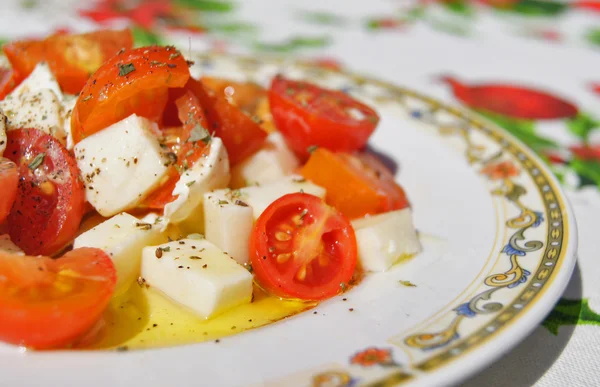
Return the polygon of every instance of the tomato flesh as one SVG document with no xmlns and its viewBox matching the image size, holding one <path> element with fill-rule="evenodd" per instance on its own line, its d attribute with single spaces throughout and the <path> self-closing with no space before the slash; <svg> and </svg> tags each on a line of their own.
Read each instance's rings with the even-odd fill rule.
<svg viewBox="0 0 600 387">
<path fill-rule="evenodd" d="M 295 298 L 307 300 L 322 300 L 340 293 L 353 277 L 357 259 L 357 250 L 354 232 L 348 220 L 335 209 L 327 205 L 318 197 L 303 193 L 287 194 L 272 203 L 259 217 L 252 232 L 249 252 L 253 270 L 260 285 L 266 290 L 281 297 Z"/>
<path fill-rule="evenodd" d="M 357 218 L 369 214 L 375 214 L 404 208 L 409 206 L 404 190 L 394 181 L 394 176 L 373 156 L 363 153 L 356 154 L 334 153 L 320 147 L 312 153 L 310 158 L 301 170 L 301 174 L 306 178 L 327 190 L 326 201 L 351 219 Z"/>
<path fill-rule="evenodd" d="M 40 349 L 64 347 L 83 335 L 99 320 L 114 291 L 117 277 L 115 268 L 110 258 L 101 249 L 81 248 L 69 252 L 57 259 L 41 256 L 22 256 L 0 252 L 0 340 L 10 343 Z"/>
<path fill-rule="evenodd" d="M 15 77 L 14 71 L 12 69 L 4 68 L 0 68 L 0 100 L 4 99 L 16 86 L 17 84 Z"/>
<path fill-rule="evenodd" d="M 121 120 L 133 114 L 158 122 L 161 118 L 169 97 L 169 88 L 179 88 L 185 85 L 190 76 L 187 63 L 181 54 L 174 47 L 166 47 L 150 46 L 121 52 L 104 63 L 85 85 L 75 105 L 71 120 L 71 128 L 73 137 L 76 142 Z"/>
<path fill-rule="evenodd" d="M 16 41 L 6 44 L 3 49 L 17 75 L 18 84 L 30 74 L 38 63 L 45 61 L 55 76 L 62 90 L 71 94 L 79 93 L 91 75 L 108 59 L 115 55 L 122 49 L 132 49 L 133 40 L 130 30 L 113 31 L 106 30 L 82 34 L 63 34 L 53 35 L 41 41 L 35 40 Z"/>
<path fill-rule="evenodd" d="M 6 158 L 0 157 L 0 186 L 2 190 L 0 194 L 0 224 L 6 219 L 17 196 L 17 192 L 19 173 L 16 164 Z"/>
<path fill-rule="evenodd" d="M 36 129 L 20 129 L 7 132 L 8 142 L 4 155 L 16 164 L 19 172 L 18 193 L 7 220 L 11 240 L 28 254 L 33 255 L 43 254 L 50 255 L 56 253 L 69 243 L 76 234 L 84 212 L 85 194 L 75 159 L 56 138 Z"/>
<path fill-rule="evenodd" d="M 379 117 L 373 109 L 342 92 L 325 89 L 307 82 L 287 80 L 280 75 L 273 79 L 269 93 L 269 102 L 273 119 L 276 127 L 284 136 L 288 145 L 299 157 L 306 159 L 309 155 L 309 149 L 315 146 L 322 147 L 334 151 L 353 152 L 364 147 L 369 137 L 375 129 L 379 121 Z"/>
</svg>

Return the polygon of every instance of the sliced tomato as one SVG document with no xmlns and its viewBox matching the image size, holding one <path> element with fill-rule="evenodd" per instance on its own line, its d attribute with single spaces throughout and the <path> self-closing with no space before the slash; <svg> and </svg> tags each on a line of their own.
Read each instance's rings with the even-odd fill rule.
<svg viewBox="0 0 600 387">
<path fill-rule="evenodd" d="M 301 169 L 301 173 L 304 177 L 327 190 L 326 201 L 351 219 L 361 217 L 367 214 L 375 214 L 404 208 L 408 206 L 408 202 L 404 190 L 396 183 L 392 174 L 387 168 L 372 155 L 361 153 L 355 155 L 344 153 L 334 153 L 322 148 L 317 148 L 311 155 L 308 161 Z"/>
<path fill-rule="evenodd" d="M 69 243 L 76 234 L 84 212 L 85 194 L 75 159 L 56 138 L 36 129 L 21 129 L 8 131 L 8 143 L 4 155 L 18 165 L 19 177 L 17 198 L 8 217 L 9 234 L 13 242 L 30 255 L 50 255 L 58 252 Z"/>
<path fill-rule="evenodd" d="M 117 277 L 114 265 L 109 257 L 102 250 L 93 248 L 80 248 L 69 252 L 59 259 L 41 256 L 21 256 L 0 252 L 0 340 L 10 343 L 40 349 L 65 347 L 88 331 L 100 318 L 114 291 Z"/>
<path fill-rule="evenodd" d="M 226 98 L 228 102 L 238 107 L 247 113 L 252 114 L 256 108 L 261 98 L 268 96 L 266 90 L 258 84 L 251 82 L 236 82 L 228 79 L 209 77 L 202 77 L 201 82 L 207 87 L 212 90 L 215 94 L 220 95 Z"/>
<path fill-rule="evenodd" d="M 322 300 L 333 296 L 341 292 L 352 278 L 357 263 L 357 249 L 354 231 L 347 218 L 334 208 L 329 206 L 321 199 L 313 195 L 302 193 L 287 194 L 272 203 L 261 215 L 254 226 L 251 238 L 249 251 L 253 270 L 260 285 L 266 290 L 281 297 L 295 298 L 307 300 Z"/>
<path fill-rule="evenodd" d="M 88 80 L 79 97 L 72 113 L 71 128 L 75 143 L 100 130 L 133 114 L 145 117 L 155 121 L 160 121 L 169 96 L 168 88 L 183 88 L 190 76 L 188 65 L 180 52 L 173 47 L 166 47 L 150 46 L 121 52 L 103 64 L 93 76 Z"/>
<path fill-rule="evenodd" d="M 2 189 L 0 195 L 0 223 L 2 223 L 7 217 L 16 198 L 19 174 L 16 164 L 6 158 L 0 157 L 0 186 Z"/>
<path fill-rule="evenodd" d="M 322 147 L 335 151 L 351 152 L 363 148 L 369 137 L 375 129 L 379 121 L 379 116 L 373 109 L 342 92 L 325 89 L 307 82 L 289 80 L 277 75 L 273 80 L 269 92 L 269 102 L 273 119 L 278 130 L 282 133 L 291 149 L 300 157 L 306 159 L 309 155 L 309 148 L 315 146 Z"/>
<path fill-rule="evenodd" d="M 12 69 L 4 68 L 0 68 L 0 100 L 4 99 L 16 86 L 17 84 L 14 72 Z"/>
<path fill-rule="evenodd" d="M 198 97 L 200 104 L 203 108 L 208 122 L 208 131 L 221 139 L 228 152 L 230 165 L 234 165 L 255 153 L 261 148 L 264 143 L 267 133 L 254 121 L 237 107 L 229 103 L 224 96 L 212 93 L 200 82 L 191 78 L 186 87 L 190 90 Z"/>
<path fill-rule="evenodd" d="M 203 155 L 207 155 L 209 151 L 207 145 L 210 138 L 206 129 L 207 123 L 206 118 L 195 94 L 188 90 L 185 90 L 182 96 L 175 101 L 175 105 L 178 113 L 178 120 L 182 122 L 182 126 L 163 130 L 163 134 L 165 138 L 165 145 L 169 147 L 174 155 L 177 157 L 177 167 L 171 166 L 167 178 L 164 183 L 145 199 L 141 206 L 152 209 L 162 209 L 167 204 L 176 199 L 172 194 L 174 188 L 180 177 L 179 171 L 185 170 L 193 166 Z"/>
<path fill-rule="evenodd" d="M 5 45 L 3 49 L 13 68 L 18 75 L 18 83 L 27 77 L 39 62 L 47 62 L 63 91 L 72 94 L 76 94 L 80 92 L 90 76 L 107 60 L 115 55 L 122 49 L 131 49 L 133 45 L 133 38 L 129 30 L 114 31 L 104 30 L 83 34 L 55 34 L 41 41 L 36 40 L 16 41 Z"/>
</svg>

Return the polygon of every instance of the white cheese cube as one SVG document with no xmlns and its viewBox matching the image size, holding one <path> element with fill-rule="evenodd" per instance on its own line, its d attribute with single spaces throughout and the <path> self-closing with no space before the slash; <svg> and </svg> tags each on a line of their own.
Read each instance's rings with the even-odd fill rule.
<svg viewBox="0 0 600 387">
<path fill-rule="evenodd" d="M 326 193 L 325 189 L 310 182 L 298 175 L 291 175 L 280 180 L 259 186 L 248 187 L 238 190 L 241 194 L 240 199 L 252 207 L 254 214 L 256 220 L 270 204 L 279 198 L 287 194 L 298 192 L 302 192 L 314 195 L 324 199 Z"/>
<path fill-rule="evenodd" d="M 205 233 L 206 239 L 218 247 L 225 252 L 239 263 L 243 264 L 247 263 L 249 258 L 248 253 L 249 248 L 248 245 L 253 223 L 253 209 L 242 201 L 231 200 L 230 190 L 220 190 L 204 194 L 204 211 Z"/>
<path fill-rule="evenodd" d="M 200 206 L 203 199 L 204 193 L 216 189 L 226 187 L 230 179 L 229 162 L 226 149 L 220 138 L 213 138 L 210 143 L 209 148 L 209 152 L 199 160 L 189 169 L 182 174 L 174 189 L 172 195 L 177 198 L 165 206 L 164 215 L 170 222 L 179 223 L 185 220 L 193 214 L 194 210 Z"/>
<path fill-rule="evenodd" d="M 5 235 L 0 235 L 0 252 L 18 255 L 25 255 L 23 251 L 16 245 L 12 242 L 9 235 L 7 234 L 3 234 Z"/>
<path fill-rule="evenodd" d="M 352 221 L 357 241 L 359 261 L 364 269 L 370 271 L 385 271 L 401 258 L 419 253 L 422 248 L 413 224 L 411 208 L 406 208 Z"/>
<path fill-rule="evenodd" d="M 6 133 L 7 125 L 7 119 L 5 115 L 3 113 L 1 109 L 0 111 L 0 157 L 2 156 L 6 147 L 7 143 L 7 137 Z"/>
<path fill-rule="evenodd" d="M 107 220 L 77 237 L 74 242 L 74 248 L 87 247 L 92 247 L 101 249 L 109 255 L 115 265 L 117 272 L 117 283 L 115 292 L 116 296 L 122 294 L 128 289 L 130 285 L 139 275 L 140 271 L 142 251 L 146 246 L 159 244 L 166 241 L 166 237 L 161 234 L 159 225 L 152 222 L 148 223 L 146 218 L 140 220 L 126 213 L 121 213 Z"/>
<path fill-rule="evenodd" d="M 294 172 L 299 165 L 299 161 L 287 145 L 282 135 L 278 132 L 273 132 L 268 136 L 262 149 L 257 152 L 253 155 L 237 165 L 232 170 L 232 179 L 236 187 L 240 187 L 259 184 L 263 184 L 278 180 Z"/>
<path fill-rule="evenodd" d="M 56 94 L 50 89 L 39 89 L 41 90 L 25 92 L 18 97 L 10 98 L 8 96 L 2 101 L 0 101 L 0 107 L 4 112 L 8 119 L 7 124 L 9 130 L 24 128 L 33 128 L 41 130 L 55 137 L 65 144 L 66 140 L 62 110 L 62 104 Z"/>
<path fill-rule="evenodd" d="M 101 215 L 108 217 L 133 207 L 148 195 L 154 188 L 158 186 L 168 170 L 168 160 L 161 150 L 157 136 L 153 132 L 155 124 L 144 118 L 132 115 L 82 140 L 75 146 L 74 150 L 78 166 L 86 188 L 86 198 L 90 203 Z"/>
<path fill-rule="evenodd" d="M 27 94 L 35 93 L 45 89 L 51 90 L 60 102 L 63 98 L 63 95 L 59 85 L 48 65 L 44 62 L 39 62 L 30 75 L 7 96 L 6 99 L 18 99 Z"/>
<path fill-rule="evenodd" d="M 252 275 L 244 268 L 214 245 L 206 240 L 188 239 L 183 239 L 158 246 L 147 247 L 143 250 L 142 267 L 142 278 L 152 287 L 162 292 L 167 296 L 203 317 L 208 318 L 231 309 L 242 304 L 250 302 L 252 297 Z"/>
</svg>

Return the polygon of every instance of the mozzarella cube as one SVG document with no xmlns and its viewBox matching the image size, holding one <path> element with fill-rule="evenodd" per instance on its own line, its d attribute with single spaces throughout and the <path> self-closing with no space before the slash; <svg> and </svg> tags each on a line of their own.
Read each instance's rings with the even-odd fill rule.
<svg viewBox="0 0 600 387">
<path fill-rule="evenodd" d="M 282 135 L 278 132 L 273 132 L 267 138 L 263 148 L 253 155 L 237 165 L 232 170 L 232 181 L 235 187 L 240 187 L 259 184 L 263 184 L 278 180 L 294 172 L 299 165 L 299 161 L 287 145 Z"/>
<path fill-rule="evenodd" d="M 147 247 L 143 250 L 142 265 L 142 277 L 146 284 L 162 292 L 175 301 L 185 306 L 204 318 L 208 318 L 231 309 L 242 304 L 249 303 L 252 298 L 252 275 L 244 268 L 214 245 L 206 240 L 188 239 L 182 239 L 157 246 Z"/>
<path fill-rule="evenodd" d="M 50 89 L 41 89 L 36 91 L 23 92 L 19 97 L 10 98 L 7 96 L 5 100 L 0 101 L 0 107 L 4 112 L 8 119 L 7 124 L 9 130 L 24 128 L 33 128 L 41 130 L 55 137 L 65 144 L 66 136 L 64 129 L 64 125 L 62 111 L 62 105 L 57 95 Z"/>
<path fill-rule="evenodd" d="M 5 98 L 8 99 L 18 99 L 27 94 L 35 93 L 47 89 L 52 91 L 59 101 L 62 101 L 63 95 L 59 85 L 46 62 L 39 62 L 30 75 Z"/>
<path fill-rule="evenodd" d="M 204 211 L 205 233 L 206 239 L 228 254 L 240 264 L 246 264 L 249 258 L 248 254 L 248 245 L 253 224 L 253 209 L 242 201 L 231 200 L 229 190 L 220 190 L 204 194 Z"/>
<path fill-rule="evenodd" d="M 77 97 L 68 95 L 66 95 L 63 100 L 63 108 L 62 112 L 63 124 L 66 139 L 65 142 L 66 147 L 68 150 L 72 150 L 74 146 L 74 142 L 71 131 L 71 119 L 73 110 L 77 101 Z"/>
<path fill-rule="evenodd" d="M 199 160 L 189 169 L 182 174 L 172 193 L 176 199 L 165 206 L 164 215 L 170 222 L 179 223 L 185 220 L 192 215 L 194 211 L 202 202 L 205 193 L 212 190 L 225 187 L 228 185 L 230 179 L 229 162 L 226 149 L 220 138 L 212 138 L 209 147 L 209 152 Z"/>
<path fill-rule="evenodd" d="M 238 190 L 241 194 L 239 199 L 251 206 L 256 220 L 270 204 L 279 198 L 287 194 L 298 192 L 302 192 L 314 195 L 324 199 L 326 193 L 325 189 L 310 182 L 298 175 L 292 175 L 281 180 L 258 186 L 248 187 Z"/>
<path fill-rule="evenodd" d="M 101 215 L 108 217 L 134 207 L 159 185 L 168 172 L 168 160 L 162 151 L 157 137 L 153 132 L 155 124 L 144 118 L 132 115 L 82 140 L 75 146 L 74 150 L 78 166 L 86 188 L 86 198 L 90 203 Z"/>
<path fill-rule="evenodd" d="M 146 246 L 163 243 L 167 238 L 161 234 L 159 225 L 145 222 L 148 218 L 140 220 L 133 216 L 126 213 L 121 213 L 107 220 L 77 237 L 74 242 L 74 248 L 91 247 L 102 249 L 112 260 L 117 271 L 117 283 L 115 293 L 117 295 L 123 294 L 134 280 L 139 276 L 140 271 L 142 251 Z"/>
<path fill-rule="evenodd" d="M 5 235 L 0 235 L 0 252 L 12 254 L 17 255 L 25 255 L 23 251 L 16 245 L 12 242 L 9 235 L 7 234 L 3 234 Z"/>
<path fill-rule="evenodd" d="M 7 142 L 7 137 L 6 133 L 7 125 L 7 119 L 5 115 L 3 113 L 1 109 L 0 111 L 0 156 L 2 156 L 6 148 Z"/>
<path fill-rule="evenodd" d="M 352 224 L 354 228 L 357 242 L 359 260 L 364 269 L 370 271 L 385 271 L 402 258 L 419 253 L 422 248 L 413 224 L 411 208 L 393 211 L 364 218 L 353 220 Z"/>
</svg>

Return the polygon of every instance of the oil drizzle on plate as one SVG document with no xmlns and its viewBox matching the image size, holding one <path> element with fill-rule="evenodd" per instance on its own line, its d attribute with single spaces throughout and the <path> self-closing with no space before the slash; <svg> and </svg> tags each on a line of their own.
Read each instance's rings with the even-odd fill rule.
<svg viewBox="0 0 600 387">
<path fill-rule="evenodd" d="M 133 284 L 126 294 L 113 300 L 105 313 L 103 324 L 92 337 L 84 340 L 76 348 L 81 349 L 107 349 L 116 348 L 139 349 L 165 347 L 213 340 L 263 326 L 296 314 L 311 308 L 317 304 L 291 300 L 284 300 L 267 294 L 255 285 L 253 301 L 207 320 L 202 319 L 183 307 L 175 303 L 154 289 L 143 287 Z"/>
</svg>

